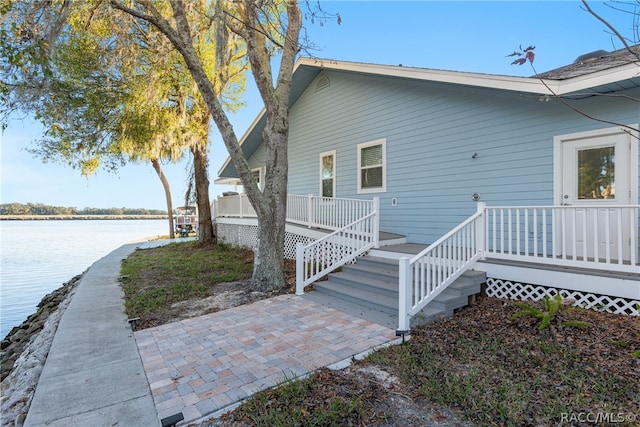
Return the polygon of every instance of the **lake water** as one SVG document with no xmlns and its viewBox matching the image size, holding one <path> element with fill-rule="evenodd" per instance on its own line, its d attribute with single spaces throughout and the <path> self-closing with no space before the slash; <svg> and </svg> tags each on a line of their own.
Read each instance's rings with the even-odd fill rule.
<svg viewBox="0 0 640 427">
<path fill-rule="evenodd" d="M 168 220 L 1 220 L 0 228 L 0 338 L 4 338 L 11 328 L 20 324 L 31 314 L 36 311 L 36 306 L 45 295 L 56 289 L 76 275 L 81 274 L 96 261 L 124 244 L 134 241 L 146 240 L 155 236 L 168 235 Z"/>
</svg>

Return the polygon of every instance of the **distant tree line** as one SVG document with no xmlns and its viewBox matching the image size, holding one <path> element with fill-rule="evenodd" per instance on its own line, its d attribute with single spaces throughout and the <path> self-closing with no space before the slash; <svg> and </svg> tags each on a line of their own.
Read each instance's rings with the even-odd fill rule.
<svg viewBox="0 0 640 427">
<path fill-rule="evenodd" d="M 54 206 L 50 206 L 39 203 L 29 203 L 25 204 L 17 203 L 0 204 L 0 215 L 94 215 L 167 215 L 167 211 L 161 210 L 138 208 L 119 208 L 115 207 L 109 208 L 95 208 L 87 207 L 80 209 L 74 207 Z"/>
</svg>

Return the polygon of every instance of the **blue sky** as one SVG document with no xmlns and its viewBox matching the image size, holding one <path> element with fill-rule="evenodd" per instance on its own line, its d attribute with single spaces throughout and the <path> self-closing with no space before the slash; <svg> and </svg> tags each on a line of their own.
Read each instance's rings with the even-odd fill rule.
<svg viewBox="0 0 640 427">
<path fill-rule="evenodd" d="M 542 72 L 571 63 L 581 54 L 601 49 L 610 51 L 623 46 L 606 31 L 604 25 L 586 12 L 579 1 L 541 1 L 531 2 L 509 1 L 490 2 L 380 1 L 322 1 L 323 6 L 327 11 L 340 13 L 343 23 L 328 22 L 321 26 L 306 21 L 305 26 L 312 40 L 319 49 L 313 52 L 315 57 L 383 64 L 411 66 L 458 71 L 523 76 L 533 75 L 532 67 L 510 65 L 512 59 L 505 56 L 521 45 L 536 45 L 536 71 Z M 123 207 L 165 209 L 164 191 L 150 164 L 127 165 L 114 174 L 101 170 L 94 176 L 83 178 L 78 171 L 59 164 L 44 164 L 23 150 L 43 132 L 39 125 L 28 118 L 15 117 L 0 138 L 0 202 L 43 203 L 48 205 L 84 207 Z M 253 83 L 249 83 L 245 99 L 247 106 L 230 117 L 240 138 L 263 106 Z M 180 206 L 186 186 L 186 161 L 176 165 L 164 165 L 165 171 L 171 184 L 174 204 Z M 590 5 L 625 35 L 631 36 L 632 17 L 612 10 L 598 1 Z M 210 177 L 212 183 L 227 155 L 219 135 L 214 131 L 211 136 Z M 209 192 L 212 198 L 231 188 L 212 185 Z"/>
</svg>

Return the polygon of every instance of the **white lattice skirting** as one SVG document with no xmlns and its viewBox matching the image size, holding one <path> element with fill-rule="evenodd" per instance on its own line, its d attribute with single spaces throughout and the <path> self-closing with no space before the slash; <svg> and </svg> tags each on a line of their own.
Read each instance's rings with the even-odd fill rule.
<svg viewBox="0 0 640 427">
<path fill-rule="evenodd" d="M 258 228 L 254 225 L 247 225 L 225 224 L 217 224 L 217 235 L 219 239 L 234 246 L 248 247 L 255 250 L 257 243 L 257 234 Z M 285 240 L 284 257 L 287 259 L 296 259 L 296 246 L 299 241 L 306 245 L 315 239 L 290 232 L 285 232 Z"/>
<path fill-rule="evenodd" d="M 504 298 L 516 300 L 529 300 L 538 301 L 542 299 L 546 296 L 553 296 L 560 293 L 563 298 L 575 300 L 573 306 L 620 314 L 640 316 L 640 301 L 577 291 L 521 283 L 495 278 L 487 278 L 486 283 L 486 295 L 491 297 Z"/>
</svg>

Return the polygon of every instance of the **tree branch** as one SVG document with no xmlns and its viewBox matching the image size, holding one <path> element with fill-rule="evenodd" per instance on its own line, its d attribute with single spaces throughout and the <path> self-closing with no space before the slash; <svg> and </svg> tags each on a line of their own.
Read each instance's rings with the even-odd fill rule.
<svg viewBox="0 0 640 427">
<path fill-rule="evenodd" d="M 581 0 L 583 5 L 590 14 L 600 21 L 612 31 L 616 36 L 623 44 L 628 52 L 634 55 L 640 62 L 640 52 L 634 52 L 626 41 L 624 37 L 607 21 L 595 12 L 589 5 L 586 0 Z"/>
<path fill-rule="evenodd" d="M 541 78 L 539 78 L 540 82 L 547 88 L 552 95 L 566 106 L 577 113 L 592 120 L 603 123 L 610 124 L 615 126 L 619 126 L 625 129 L 626 132 L 633 136 L 634 133 L 639 134 L 640 130 L 628 125 L 622 124 L 615 122 L 603 119 L 598 118 L 587 113 L 577 108 L 567 101 L 561 96 L 555 93 L 551 87 Z M 640 139 L 640 136 L 634 136 L 638 139 Z"/>
</svg>

